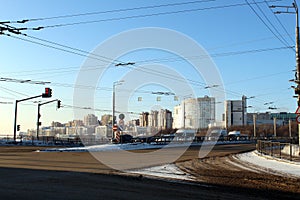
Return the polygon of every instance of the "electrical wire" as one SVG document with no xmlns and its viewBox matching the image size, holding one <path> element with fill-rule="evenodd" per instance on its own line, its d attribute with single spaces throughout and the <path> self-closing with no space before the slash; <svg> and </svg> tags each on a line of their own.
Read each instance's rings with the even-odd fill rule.
<svg viewBox="0 0 300 200">
<path fill-rule="evenodd" d="M 161 72 L 153 70 L 149 71 L 148 71 L 144 69 L 136 68 L 137 67 L 133 68 L 136 70 L 143 71 L 146 73 L 148 73 L 156 75 L 174 80 L 174 76 L 170 74 L 164 74 L 164 76 Z M 205 87 L 206 85 L 206 83 L 202 83 L 198 81 L 196 81 L 189 79 L 182 79 L 181 77 L 176 80 L 183 82 L 189 81 L 193 85 Z M 262 52 L 266 51 L 284 49 L 289 48 L 291 47 L 282 47 L 278 48 L 274 48 L 264 49 L 252 50 L 249 52 Z M 245 54 L 246 52 L 247 51 L 243 51 L 239 52 L 233 52 L 218 54 L 213 55 L 215 56 L 224 56 L 241 54 Z M 240 96 L 241 94 L 236 92 L 227 90 L 226 92 L 236 96 Z M 78 87 L 86 89 L 94 89 L 93 87 L 87 86 L 75 86 Z M 68 85 L 64 84 L 63 86 L 66 87 L 73 87 L 72 85 Z M 24 39 L 24 40 L 28 42 L 32 42 L 30 40 Z M 67 52 L 72 53 L 74 53 L 72 51 L 66 50 Z M 19 39 L 19 38 L 19 37 L 14 36 L 10 36 L 13 37 Z M 52 46 L 48 45 L 45 46 L 52 48 Z M 33 43 L 40 44 L 42 43 L 33 42 Z M 99 58 L 92 57 L 90 58 L 97 59 Z M 86 55 L 79 54 L 80 56 L 84 56 Z M 75 51 L 74 54 L 79 55 Z M 65 50 L 60 48 L 59 48 L 59 50 Z M 215 89 L 216 91 L 216 87 L 211 89 Z M 11 35 L 6 34 L 4 34 L 9 36 Z M 124 67 L 128 67 L 130 66 L 126 66 Z M 101 89 L 103 88 L 99 88 L 97 89 Z M 22 39 L 24 38 L 20 38 L 21 40 Z M 58 48 L 53 47 L 56 49 Z M 52 84 L 55 85 L 55 83 Z M 61 45 L 64 46 L 66 45 Z"/>
<path fill-rule="evenodd" d="M 120 12 L 132 11 L 141 10 L 158 8 L 165 7 L 180 6 L 185 5 L 202 3 L 216 1 L 214 0 L 200 0 L 196 1 L 182 2 L 177 3 L 173 3 L 156 5 L 143 6 L 139 7 L 125 8 L 111 10 L 103 11 L 90 12 L 74 14 L 64 15 L 55 16 L 49 17 L 37 18 L 33 18 L 20 21 L 15 21 L 10 23 L 23 23 L 33 21 L 40 21 L 56 19 L 62 19 L 75 17 L 88 16 L 93 15 L 104 14 Z"/>
<path fill-rule="evenodd" d="M 265 2 L 267 6 L 268 6 L 270 10 L 273 14 L 275 17 L 277 21 L 281 26 L 283 30 L 284 30 L 286 34 L 289 38 L 294 45 L 295 43 L 295 41 L 294 40 L 288 32 L 286 28 L 282 23 L 281 21 L 277 16 L 272 10 L 268 2 L 266 0 Z"/>
<path fill-rule="evenodd" d="M 214 6 L 201 8 L 185 9 L 181 10 L 164 12 L 152 13 L 148 14 L 136 15 L 121 17 L 109 18 L 105 19 L 93 20 L 82 21 L 78 22 L 66 23 L 56 24 L 41 26 L 34 28 L 29 28 L 35 30 L 33 29 L 40 30 L 50 28 L 56 28 L 61 27 L 78 25 L 87 24 L 98 23 L 102 22 L 117 21 L 130 19 L 134 19 L 141 18 L 157 16 L 166 15 L 176 14 L 192 12 L 209 10 L 220 9 L 236 7 L 245 6 L 249 4 L 245 3 L 240 3 L 236 4 L 224 5 L 218 6 Z M 274 0 L 272 1 L 268 1 L 271 2 L 275 2 L 279 0 Z M 255 2 L 258 3 L 264 3 L 264 1 L 259 1 L 261 2 Z"/>
<path fill-rule="evenodd" d="M 290 46 L 286 39 L 285 39 L 274 25 L 269 19 L 262 9 L 261 8 L 256 2 L 257 1 L 253 0 L 255 4 L 259 10 L 263 15 L 268 22 L 273 28 L 277 33 L 278 36 L 285 42 L 286 46 Z"/>
<path fill-rule="evenodd" d="M 250 8 L 261 21 L 274 36 L 285 46 L 288 47 L 289 45 L 280 38 L 269 26 L 257 12 L 249 2 L 248 0 L 245 0 L 247 4 Z M 294 51 L 295 53 L 295 49 L 291 49 Z M 257 1 L 256 3 L 258 3 Z"/>
<path fill-rule="evenodd" d="M 53 48 L 57 50 L 63 51 L 77 55 L 99 60 L 103 61 L 102 58 L 111 59 L 100 55 L 101 59 L 99 59 L 97 54 L 92 54 L 93 56 L 82 54 L 85 53 L 88 54 L 89 52 L 74 48 L 63 45 L 53 42 L 41 39 L 34 37 L 30 37 L 34 39 L 38 39 L 41 41 L 47 42 L 52 44 L 60 46 L 61 47 L 56 47 L 52 45 L 45 44 L 38 42 L 22 38 L 8 34 L 4 34 L 4 35 L 23 40 L 29 42 L 44 46 L 49 48 Z M 285 47 L 279 47 L 281 48 L 276 48 L 262 49 L 247 51 L 235 52 L 231 52 L 212 55 L 215 56 L 225 56 L 241 54 L 257 52 L 263 52 L 265 51 L 282 49 Z M 135 64 L 135 68 L 130 68 L 140 71 L 144 71 L 144 72 L 170 79 L 174 80 L 174 76 L 169 74 L 163 75 L 160 71 L 150 70 L 146 71 L 140 68 L 138 68 Z M 176 79 L 179 81 L 184 82 L 188 81 L 193 84 L 195 85 L 202 86 L 207 86 L 205 85 L 207 84 L 196 81 L 188 79 L 182 79 L 181 77 Z M 83 52 L 83 53 L 79 53 L 75 52 L 75 50 L 78 51 Z M 64 48 L 68 48 L 72 50 L 70 50 L 62 49 Z M 24 36 L 28 37 L 28 35 L 24 34 Z M 128 67 L 130 66 L 126 66 L 124 67 Z M 286 47 L 289 48 L 291 47 Z"/>
</svg>

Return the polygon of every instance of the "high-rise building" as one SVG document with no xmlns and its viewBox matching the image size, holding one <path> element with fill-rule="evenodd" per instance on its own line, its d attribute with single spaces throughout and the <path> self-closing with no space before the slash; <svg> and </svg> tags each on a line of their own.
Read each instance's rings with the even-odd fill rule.
<svg viewBox="0 0 300 200">
<path fill-rule="evenodd" d="M 149 112 L 142 112 L 140 115 L 140 120 L 139 118 L 140 122 L 140 126 L 146 127 L 149 126 Z"/>
<path fill-rule="evenodd" d="M 161 129 L 165 129 L 172 128 L 173 119 L 172 116 L 172 112 L 166 109 L 160 109 L 159 111 L 155 110 L 152 110 L 149 114 L 148 112 L 144 112 L 140 115 L 140 119 L 141 123 L 140 125 L 145 127 L 148 126 Z"/>
<path fill-rule="evenodd" d="M 148 117 L 149 122 L 149 126 L 156 127 L 158 126 L 158 116 L 159 112 L 155 110 L 154 111 L 152 110 L 149 114 L 149 119 Z"/>
<path fill-rule="evenodd" d="M 97 117 L 93 114 L 89 114 L 86 116 L 84 116 L 84 125 L 87 126 L 93 126 L 98 125 L 98 117 Z"/>
<path fill-rule="evenodd" d="M 157 117 L 158 124 L 157 122 L 157 127 L 163 129 L 168 129 L 172 128 L 173 119 L 172 116 L 172 112 L 166 109 L 161 109 L 158 113 L 158 119 Z"/>
<path fill-rule="evenodd" d="M 246 125 L 247 123 L 247 110 L 246 112 L 247 107 L 246 96 L 244 96 L 243 95 L 242 100 L 226 100 L 225 103 L 225 127 L 227 128 L 231 126 L 235 126 Z"/>
<path fill-rule="evenodd" d="M 207 128 L 209 124 L 215 121 L 215 98 L 213 97 L 203 96 L 205 97 L 195 98 L 191 98 L 183 100 L 180 105 L 175 106 L 174 109 L 174 116 L 173 127 L 176 128 L 199 129 L 197 128 Z"/>
</svg>

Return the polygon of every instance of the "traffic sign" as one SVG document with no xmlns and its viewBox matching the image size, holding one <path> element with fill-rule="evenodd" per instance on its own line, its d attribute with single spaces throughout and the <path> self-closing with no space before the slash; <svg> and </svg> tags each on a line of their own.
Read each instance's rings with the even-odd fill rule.
<svg viewBox="0 0 300 200">
<path fill-rule="evenodd" d="M 299 106 L 295 112 L 295 114 L 300 114 L 300 108 Z"/>
<path fill-rule="evenodd" d="M 296 118 L 296 121 L 299 125 L 300 123 L 300 116 L 299 114 Z"/>
</svg>

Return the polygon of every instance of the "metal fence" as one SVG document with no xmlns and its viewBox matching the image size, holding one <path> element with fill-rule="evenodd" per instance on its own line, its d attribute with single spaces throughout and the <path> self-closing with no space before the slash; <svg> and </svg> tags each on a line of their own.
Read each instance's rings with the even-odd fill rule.
<svg viewBox="0 0 300 200">
<path fill-rule="evenodd" d="M 299 150 L 297 151 L 293 146 L 291 143 L 277 142 L 270 141 L 258 140 L 257 143 L 256 148 L 258 152 L 265 155 L 269 155 L 275 157 L 283 159 L 294 160 L 299 160 Z"/>
</svg>

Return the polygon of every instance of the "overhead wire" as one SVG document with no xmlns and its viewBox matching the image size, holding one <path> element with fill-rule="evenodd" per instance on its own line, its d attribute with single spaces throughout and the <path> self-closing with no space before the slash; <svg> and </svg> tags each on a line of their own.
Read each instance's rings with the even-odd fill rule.
<svg viewBox="0 0 300 200">
<path fill-rule="evenodd" d="M 245 0 L 247 4 L 254 13 L 267 28 L 284 46 L 288 47 L 290 45 L 288 44 L 277 35 L 264 20 L 257 12 L 249 2 L 248 0 Z M 295 49 L 291 49 L 294 51 L 295 53 Z M 258 3 L 257 1 L 256 4 Z"/>
<path fill-rule="evenodd" d="M 268 17 L 258 4 L 257 4 L 255 0 L 253 0 L 256 6 L 263 15 L 268 22 L 273 28 L 277 33 L 278 36 L 285 42 L 287 46 L 290 46 L 286 39 L 284 38 L 278 30 L 277 27 L 275 27 L 273 23 L 270 21 Z"/>
<path fill-rule="evenodd" d="M 35 37 L 28 36 L 27 34 L 23 34 L 24 36 L 39 40 L 40 41 L 49 43 L 53 45 L 43 44 L 43 43 L 30 40 L 22 38 L 8 34 L 3 34 L 17 39 L 18 39 L 33 43 L 44 46 L 49 48 L 53 48 L 57 50 L 63 51 L 77 55 L 94 59 L 99 60 L 103 62 L 105 62 L 102 58 L 113 60 L 113 59 L 105 57 L 106 56 L 100 56 L 96 54 L 90 53 L 92 56 L 88 55 L 89 53 L 89 52 L 79 49 L 71 47 L 54 42 L 53 42 Z M 281 48 L 276 48 L 260 49 L 248 51 L 233 52 L 223 53 L 212 55 L 213 57 L 220 56 L 225 56 L 241 54 L 257 52 L 260 52 L 274 50 L 283 49 L 286 47 L 279 47 Z M 168 78 L 173 80 L 174 76 L 173 75 L 169 75 L 165 76 L 159 71 L 152 70 L 148 70 L 147 73 L 149 73 L 163 77 Z M 200 83 L 197 81 L 190 80 L 186 79 L 177 79 L 182 82 L 186 82 L 186 80 L 187 80 L 197 85 L 203 86 L 207 85 L 204 83 Z M 139 68 L 138 69 L 136 65 L 134 69 L 139 71 L 143 71 L 145 70 Z M 72 50 L 67 50 L 63 48 L 71 49 Z M 52 46 L 56 45 L 60 47 L 58 47 Z M 82 53 L 78 53 L 75 51 L 78 51 Z M 97 58 L 99 56 L 101 59 Z M 287 47 L 285 48 L 289 48 L 291 47 Z M 113 62 L 117 63 L 116 61 Z M 117 61 L 120 62 L 122 61 Z"/>
<path fill-rule="evenodd" d="M 265 2 L 267 6 L 268 6 L 270 10 L 273 14 L 275 17 L 277 21 L 285 32 L 286 34 L 289 38 L 294 45 L 295 43 L 295 41 L 291 36 L 284 25 L 283 24 L 279 18 L 272 10 L 269 3 L 266 1 Z"/>
<path fill-rule="evenodd" d="M 54 28 L 61 27 L 78 25 L 87 24 L 98 23 L 102 22 L 115 21 L 125 20 L 129 19 L 133 19 L 149 17 L 165 15 L 177 14 L 182 13 L 193 12 L 200 11 L 217 9 L 221 9 L 235 7 L 245 6 L 248 4 L 246 3 L 240 3 L 236 4 L 231 4 L 227 5 L 215 6 L 200 8 L 187 9 L 172 11 L 162 12 L 146 14 L 138 15 L 127 16 L 123 17 L 119 17 L 103 19 L 95 20 L 91 20 L 76 22 L 66 23 L 56 24 L 41 26 L 35 28 L 31 28 L 29 29 L 36 30 L 40 30 L 50 28 Z M 271 0 L 273 1 L 268 1 L 271 2 L 275 2 L 280 0 Z M 264 1 L 259 1 L 261 2 L 256 2 L 259 3 L 264 3 Z"/>
<path fill-rule="evenodd" d="M 15 21 L 11 23 L 23 23 L 33 21 L 40 21 L 56 19 L 60 19 L 76 17 L 87 16 L 92 15 L 105 14 L 119 12 L 133 11 L 140 10 L 151 9 L 165 7 L 179 6 L 193 4 L 209 2 L 214 1 L 216 0 L 198 0 L 196 1 L 180 2 L 176 3 L 172 3 L 156 5 L 142 6 L 138 7 L 126 8 L 116 9 L 104 11 L 88 12 L 84 13 L 72 14 L 55 16 L 49 17 L 37 18 L 33 18 L 20 21 Z"/>
<path fill-rule="evenodd" d="M 78 55 L 87 57 L 87 55 L 84 55 L 87 54 L 89 54 L 89 52 L 87 52 L 79 50 L 80 52 L 83 52 L 81 53 L 79 53 L 73 52 L 76 51 L 78 51 L 78 50 L 78 49 L 73 48 L 73 49 L 71 48 L 73 51 L 71 51 L 63 49 L 64 48 L 68 47 L 67 46 L 56 43 L 51 42 L 41 39 L 34 37 L 28 36 L 31 37 L 33 39 L 35 39 L 55 45 L 57 45 L 61 47 L 64 47 L 62 48 L 59 48 L 48 45 L 43 44 L 38 42 L 28 40 L 21 38 L 22 39 L 25 41 L 28 41 L 48 47 L 53 48 L 59 50 L 65 51 L 71 53 L 77 54 Z M 236 55 L 236 52 L 231 52 L 229 53 L 221 54 L 215 56 L 221 56 Z M 242 4 L 234 4 L 236 5 L 231 5 L 223 6 L 223 8 L 228 7 L 239 6 Z M 220 8 L 218 7 L 211 7 L 207 8 L 201 8 L 203 9 L 207 9 Z M 204 86 L 206 84 L 200 83 L 200 85 Z M 239 54 L 242 54 L 246 52 L 244 52 L 239 52 Z M 258 3 L 263 3 L 261 2 L 255 2 Z M 178 12 L 183 12 L 181 11 L 175 11 Z M 12 36 L 8 34 L 6 34 L 9 36 Z M 287 46 L 286 48 L 291 48 Z M 255 52 L 260 52 L 259 50 Z M 169 14 L 168 12 L 165 14 Z M 264 50 L 262 51 L 266 51 L 268 50 Z M 187 10 L 183 11 L 184 12 Z M 82 54 L 83 53 L 86 54 Z M 93 58 L 92 56 L 91 58 Z M 193 81 L 192 79 L 191 81 Z"/>
<path fill-rule="evenodd" d="M 163 75 L 160 71 L 152 71 L 154 70 L 149 71 L 139 68 L 135 67 L 134 69 L 139 71 L 143 71 L 147 73 L 149 73 L 174 80 L 174 76 L 169 74 L 167 74 Z M 65 49 L 59 48 L 57 48 L 49 45 L 41 44 L 43 43 L 33 41 L 18 37 L 9 35 L 10 34 L 5 34 L 5 35 L 13 37 L 19 39 L 29 42 L 33 42 L 33 43 L 52 48 L 59 50 L 63 50 Z M 178 80 L 179 81 L 184 82 L 188 81 L 192 84 L 198 86 L 202 86 L 202 87 L 206 86 L 206 83 L 202 83 L 198 81 L 196 81 L 189 79 L 182 79 L 180 76 Z M 232 52 L 226 53 L 216 54 L 213 56 L 225 56 L 232 55 L 243 54 L 247 53 L 246 51 L 243 51 L 239 52 Z M 265 49 L 251 50 L 250 53 L 255 52 L 261 52 L 273 50 L 277 50 L 282 49 L 289 48 L 291 47 L 282 47 L 278 48 L 273 48 Z M 80 53 L 72 52 L 74 51 L 65 50 L 70 53 L 74 53 L 74 54 L 86 57 L 86 55 Z M 231 91 L 229 91 L 227 90 L 227 92 L 237 96 L 242 94 Z M 88 89 L 93 89 L 92 87 L 82 86 L 75 86 L 78 87 Z M 95 59 L 99 59 L 98 58 L 94 56 L 98 56 L 95 53 L 93 57 L 89 56 L 89 58 Z M 65 48 L 68 48 L 68 46 L 63 45 L 59 45 Z M 67 87 L 71 87 L 73 86 L 68 85 Z M 53 41 L 53 44 L 57 44 L 59 43 L 54 43 Z M 65 83 L 63 86 L 65 86 L 66 87 Z M 124 67 L 128 67 L 130 66 L 126 66 Z M 71 48 L 74 49 L 75 51 L 75 48 Z M 52 84 L 55 85 L 55 83 Z M 217 88 L 212 88 L 215 89 Z"/>
</svg>

